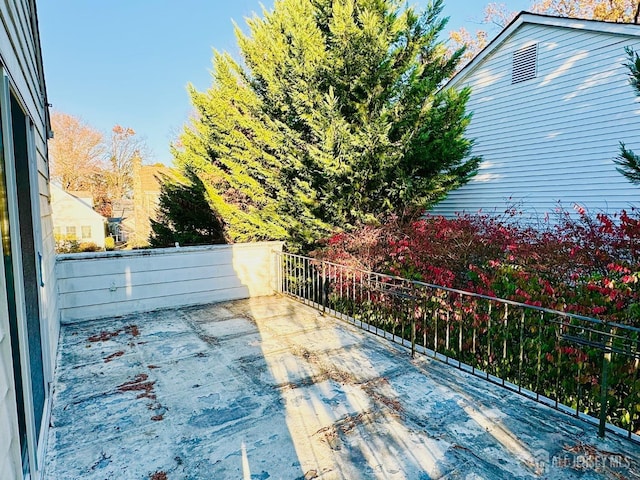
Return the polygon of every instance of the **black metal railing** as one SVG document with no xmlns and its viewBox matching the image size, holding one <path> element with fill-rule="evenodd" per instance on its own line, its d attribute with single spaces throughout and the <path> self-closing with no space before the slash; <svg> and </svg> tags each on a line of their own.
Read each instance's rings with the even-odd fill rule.
<svg viewBox="0 0 640 480">
<path fill-rule="evenodd" d="M 281 267 L 278 272 L 278 284 L 281 292 L 410 348 L 412 356 L 417 352 L 428 355 L 541 402 L 599 425 L 599 435 L 604 436 L 606 429 L 640 442 L 640 329 L 624 325 L 420 282 L 286 253 L 278 253 Z"/>
</svg>

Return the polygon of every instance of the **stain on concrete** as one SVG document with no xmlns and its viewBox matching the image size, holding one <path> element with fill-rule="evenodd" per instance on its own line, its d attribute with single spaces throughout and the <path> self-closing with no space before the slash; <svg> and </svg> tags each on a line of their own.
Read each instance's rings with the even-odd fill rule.
<svg viewBox="0 0 640 480">
<path fill-rule="evenodd" d="M 249 401 L 233 401 L 231 404 L 222 408 L 208 408 L 195 415 L 190 418 L 188 423 L 193 426 L 202 427 L 206 427 L 227 424 L 237 420 L 246 418 L 253 408 L 257 408 L 259 404 Z"/>
<path fill-rule="evenodd" d="M 136 396 L 137 399 L 144 398 L 155 399 L 156 397 L 154 390 L 155 381 L 148 381 L 149 376 L 145 373 L 141 373 L 136 375 L 134 379 L 117 386 L 117 390 L 120 392 L 139 392 Z"/>
<path fill-rule="evenodd" d="M 104 360 L 105 363 L 109 363 L 110 362 L 116 358 L 121 356 L 125 354 L 126 353 L 122 350 L 117 351 L 105 357 Z"/>
<path fill-rule="evenodd" d="M 48 480 L 102 480 L 106 478 L 134 478 L 160 480 L 233 479 L 421 479 L 577 479 L 636 478 L 640 468 L 640 446 L 616 436 L 599 441 L 594 427 L 423 356 L 412 360 L 405 349 L 285 298 L 267 297 L 240 301 L 152 312 L 62 327 L 44 474 Z"/>
</svg>

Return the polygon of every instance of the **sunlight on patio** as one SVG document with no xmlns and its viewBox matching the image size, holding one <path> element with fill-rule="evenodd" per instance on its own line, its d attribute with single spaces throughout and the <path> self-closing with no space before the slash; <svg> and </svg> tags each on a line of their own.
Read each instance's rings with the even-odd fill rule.
<svg viewBox="0 0 640 480">
<path fill-rule="evenodd" d="M 341 331 L 337 325 L 325 325 L 319 330 L 295 334 L 295 342 L 310 349 L 297 349 L 306 362 L 302 363 L 287 351 L 282 352 L 264 351 L 265 357 L 276 383 L 283 386 L 282 395 L 284 399 L 287 425 L 304 471 L 315 465 L 325 465 L 324 470 L 338 472 L 346 478 L 367 478 L 359 476 L 365 470 L 393 473 L 403 470 L 401 455 L 420 471 L 428 473 L 431 478 L 439 478 L 443 473 L 438 467 L 438 462 L 444 461 L 444 452 L 450 445 L 428 439 L 420 439 L 402 423 L 402 409 L 398 396 L 367 356 L 352 352 L 357 358 L 349 364 L 341 364 L 339 356 L 333 364 L 327 363 L 331 351 L 354 347 L 355 339 Z M 276 338 L 282 338 L 283 325 L 274 324 L 252 309 L 259 330 L 265 344 Z M 336 453 L 344 448 L 356 449 L 360 457 L 357 462 L 340 461 Z M 339 395 L 343 397 L 339 402 L 335 399 Z M 383 394 L 380 387 L 386 387 Z"/>
<path fill-rule="evenodd" d="M 162 478 L 173 479 L 225 478 L 260 479 L 345 479 L 536 478 L 563 479 L 582 478 L 584 471 L 550 465 L 549 460 L 566 454 L 566 449 L 592 445 L 604 452 L 618 452 L 628 463 L 613 473 L 626 474 L 640 466 L 637 446 L 613 436 L 598 442 L 593 427 L 422 355 L 412 360 L 405 349 L 280 295 L 194 307 L 151 312 L 63 327 L 47 457 L 47 479 Z M 592 478 L 609 478 L 612 471 L 588 471 Z M 536 462 L 543 451 L 547 464 Z"/>
</svg>

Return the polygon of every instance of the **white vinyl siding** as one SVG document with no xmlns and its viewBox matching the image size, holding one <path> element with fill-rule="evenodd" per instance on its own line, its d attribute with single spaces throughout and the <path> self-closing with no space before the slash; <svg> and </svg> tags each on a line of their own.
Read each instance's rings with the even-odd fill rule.
<svg viewBox="0 0 640 480">
<path fill-rule="evenodd" d="M 628 81 L 628 70 L 623 65 L 626 61 L 625 46 L 640 48 L 639 37 L 524 23 L 461 79 L 453 82 L 456 88 L 468 85 L 473 90 L 467 108 L 473 115 L 466 137 L 476 140 L 472 154 L 484 157 L 478 176 L 435 207 L 432 213 L 453 216 L 455 212 L 503 212 L 508 205 L 519 204 L 526 214 L 540 217 L 546 212 L 553 212 L 560 201 L 567 210 L 578 203 L 593 211 L 619 211 L 637 201 L 639 190 L 616 171 L 613 159 L 617 156 L 620 141 L 640 152 L 640 105 Z M 537 78 L 515 84 L 511 83 L 513 52 L 537 43 Z"/>
<path fill-rule="evenodd" d="M 55 279 L 55 257 L 48 182 L 46 104 L 40 59 L 39 33 L 32 30 L 36 24 L 34 0 L 4 0 L 0 5 L 0 63 L 8 78 L 12 93 L 34 126 L 28 133 L 31 187 L 33 192 L 32 213 L 40 216 L 35 222 L 34 239 L 38 257 L 42 260 L 37 262 L 38 275 L 45 280 L 44 286 L 39 289 L 43 358 L 45 382 L 50 382 L 55 363 L 59 327 Z M 11 350 L 6 312 L 6 295 L 0 297 L 1 302 L 0 323 L 0 433 L 0 478 L 10 480 L 22 478 L 22 471 L 16 409 L 16 393 L 14 389 Z M 42 456 L 42 447 L 36 452 L 36 445 L 30 444 L 30 462 L 33 467 Z M 0 289 L 6 293 L 3 274 L 0 280 Z M 45 416 L 42 423 L 45 430 L 48 423 L 45 404 Z M 9 190 L 16 187 L 9 185 Z"/>
<path fill-rule="evenodd" d="M 12 368 L 11 343 L 8 328 L 8 318 L 0 318 L 0 433 L 0 478 L 5 479 L 19 478 L 21 466 L 19 441 L 18 437 L 17 424 L 14 420 L 15 413 L 8 409 L 15 408 L 16 403 Z M 0 283 L 3 293 L 5 288 L 4 283 Z M 6 294 L 0 294 L 2 298 L 6 299 Z"/>
</svg>

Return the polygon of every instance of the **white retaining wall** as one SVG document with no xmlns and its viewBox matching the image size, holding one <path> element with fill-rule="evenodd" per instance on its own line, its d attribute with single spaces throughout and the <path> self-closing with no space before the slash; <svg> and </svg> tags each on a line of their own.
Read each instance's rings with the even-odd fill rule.
<svg viewBox="0 0 640 480">
<path fill-rule="evenodd" d="M 59 297 L 58 304 L 62 323 L 67 323 L 152 310 L 269 295 L 274 293 L 276 274 L 275 251 L 281 251 L 283 244 L 279 242 L 259 242 L 261 243 L 221 245 L 59 255 L 56 263 Z"/>
</svg>

